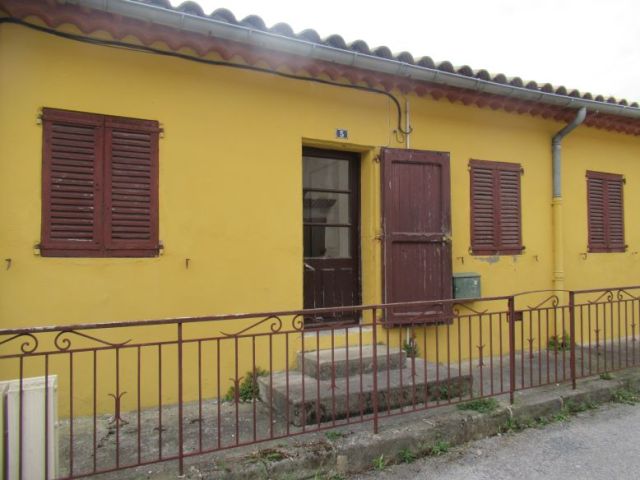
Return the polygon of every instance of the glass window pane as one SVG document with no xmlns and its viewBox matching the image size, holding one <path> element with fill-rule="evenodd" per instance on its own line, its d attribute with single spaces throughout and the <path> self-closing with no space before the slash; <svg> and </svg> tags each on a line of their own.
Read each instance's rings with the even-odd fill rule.
<svg viewBox="0 0 640 480">
<path fill-rule="evenodd" d="M 304 256 L 308 258 L 350 258 L 350 231 L 349 227 L 333 227 L 311 226 L 304 226 Z"/>
<path fill-rule="evenodd" d="M 305 192 L 304 197 L 304 221 L 313 223 L 346 224 L 350 223 L 349 204 L 349 194 L 341 194 L 325 192 Z"/>
<path fill-rule="evenodd" d="M 349 190 L 349 162 L 345 160 L 332 159 L 319 157 L 303 156 L 303 186 L 306 188 L 345 190 Z"/>
</svg>

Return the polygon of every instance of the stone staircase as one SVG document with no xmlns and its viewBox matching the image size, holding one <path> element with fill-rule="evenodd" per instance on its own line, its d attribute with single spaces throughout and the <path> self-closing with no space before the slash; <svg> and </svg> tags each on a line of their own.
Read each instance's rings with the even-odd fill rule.
<svg viewBox="0 0 640 480">
<path fill-rule="evenodd" d="M 377 345 L 377 393 L 374 388 L 374 347 L 369 346 L 339 347 L 332 350 L 311 351 L 298 353 L 296 369 L 288 372 L 278 372 L 258 379 L 261 399 L 285 419 L 288 415 L 290 423 L 296 426 L 307 425 L 367 414 L 373 412 L 373 400 L 377 396 L 379 412 L 425 403 L 460 397 L 464 398 L 470 395 L 473 381 L 471 375 L 460 375 L 452 365 L 449 371 L 446 366 L 425 362 L 422 358 L 408 359 L 405 352 L 382 345 Z"/>
</svg>

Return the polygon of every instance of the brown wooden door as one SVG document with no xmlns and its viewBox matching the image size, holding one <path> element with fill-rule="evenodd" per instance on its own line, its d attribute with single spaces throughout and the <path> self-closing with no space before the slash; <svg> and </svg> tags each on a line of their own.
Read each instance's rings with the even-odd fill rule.
<svg viewBox="0 0 640 480">
<path fill-rule="evenodd" d="M 448 299 L 452 296 L 451 260 L 450 177 L 449 153 L 386 148 L 382 150 L 383 252 L 384 301 L 388 303 Z M 423 321 L 437 321 L 448 319 L 449 309 L 439 303 L 429 308 L 395 308 L 388 311 L 385 320 L 393 323 L 413 320 L 419 318 Z"/>
<path fill-rule="evenodd" d="M 304 235 L 304 308 L 320 308 L 358 305 L 360 301 L 359 236 L 359 158 L 358 154 L 305 148 L 303 152 L 303 213 Z M 322 323 L 333 320 L 346 320 L 344 315 L 325 316 L 305 320 L 309 323 Z"/>
</svg>

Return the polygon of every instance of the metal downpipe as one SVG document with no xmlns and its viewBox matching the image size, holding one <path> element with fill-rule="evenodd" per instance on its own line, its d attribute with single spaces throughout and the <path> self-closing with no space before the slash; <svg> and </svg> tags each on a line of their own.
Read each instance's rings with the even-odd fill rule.
<svg viewBox="0 0 640 480">
<path fill-rule="evenodd" d="M 576 128 L 584 122 L 587 112 L 587 108 L 583 107 L 578 110 L 574 119 L 568 124 L 554 135 L 552 141 L 552 163 L 553 185 L 552 211 L 553 225 L 553 290 L 564 290 L 564 281 L 565 277 L 564 264 L 564 234 L 563 211 L 562 186 L 562 175 L 561 171 L 562 163 L 562 140 Z"/>
</svg>

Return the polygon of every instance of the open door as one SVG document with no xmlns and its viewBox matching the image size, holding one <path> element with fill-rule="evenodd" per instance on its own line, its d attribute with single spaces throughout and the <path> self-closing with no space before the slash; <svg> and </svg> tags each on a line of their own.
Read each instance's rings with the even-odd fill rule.
<svg viewBox="0 0 640 480">
<path fill-rule="evenodd" d="M 384 148 L 381 153 L 382 180 L 383 265 L 384 301 L 388 303 L 450 299 L 452 295 L 452 267 L 450 201 L 450 173 L 449 154 L 445 152 Z M 435 322 L 450 321 L 450 305 L 435 304 L 427 308 L 408 307 L 388 309 L 385 321 L 392 324 L 411 322 Z"/>
</svg>

